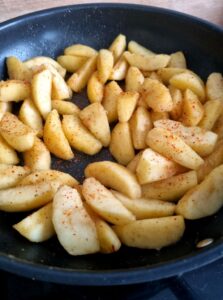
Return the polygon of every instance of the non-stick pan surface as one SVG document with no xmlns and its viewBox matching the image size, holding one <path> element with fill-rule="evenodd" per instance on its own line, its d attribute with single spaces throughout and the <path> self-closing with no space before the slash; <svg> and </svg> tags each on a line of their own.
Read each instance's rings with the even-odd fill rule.
<svg viewBox="0 0 223 300">
<path fill-rule="evenodd" d="M 193 17 L 163 9 L 141 6 L 119 4 L 93 4 L 89 5 L 80 5 L 47 10 L 31 14 L 0 24 L 0 77 L 5 78 L 5 57 L 14 55 L 23 60 L 34 56 L 41 55 L 55 57 L 60 54 L 66 46 L 75 43 L 85 43 L 98 49 L 108 47 L 115 36 L 121 32 L 131 39 L 135 40 L 156 52 L 169 53 L 179 50 L 184 51 L 190 68 L 199 74 L 205 79 L 209 73 L 214 71 L 223 72 L 223 30 L 211 24 Z M 185 235 L 178 244 L 158 251 L 141 250 L 123 247 L 118 253 L 107 255 L 98 254 L 78 257 L 69 256 L 62 248 L 55 238 L 42 244 L 34 244 L 27 241 L 16 233 L 10 226 L 22 218 L 25 214 L 0 214 L 0 268 L 25 276 L 43 280 L 67 284 L 90 285 L 108 285 L 138 283 L 167 277 L 185 272 L 211 262 L 221 257 L 223 253 L 223 210 L 214 216 L 193 222 L 187 222 Z M 72 162 L 54 161 L 54 167 L 60 170 L 65 170 L 79 179 L 83 179 L 83 168 L 91 161 L 96 161 L 104 159 L 111 159 L 109 152 L 105 150 L 95 156 L 90 158 L 78 152 Z M 213 244 L 202 250 L 196 249 L 196 242 L 205 238 L 214 238 Z M 86 102 L 84 93 L 80 96 L 75 95 L 73 100 L 83 106 Z"/>
</svg>

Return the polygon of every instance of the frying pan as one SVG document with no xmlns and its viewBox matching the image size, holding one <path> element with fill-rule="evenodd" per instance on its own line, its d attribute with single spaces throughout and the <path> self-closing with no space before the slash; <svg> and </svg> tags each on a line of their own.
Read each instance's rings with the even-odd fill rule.
<svg viewBox="0 0 223 300">
<path fill-rule="evenodd" d="M 129 40 L 133 39 L 159 53 L 170 53 L 181 49 L 186 55 L 189 67 L 205 79 L 212 71 L 223 72 L 223 30 L 214 25 L 191 16 L 159 8 L 121 4 L 90 4 L 64 7 L 37 12 L 8 21 L 0 25 L 0 75 L 2 79 L 6 76 L 5 57 L 13 54 L 23 60 L 39 55 L 55 57 L 60 54 L 66 46 L 75 43 L 83 43 L 98 48 L 106 48 L 118 33 L 126 34 Z M 34 244 L 27 241 L 12 229 L 11 225 L 20 220 L 25 214 L 10 214 L 0 213 L 0 268 L 20 275 L 45 281 L 79 285 L 115 285 L 145 282 L 165 278 L 200 267 L 222 257 L 223 251 L 223 209 L 213 216 L 196 221 L 186 222 L 186 231 L 182 240 L 177 244 L 158 251 L 129 248 L 123 246 L 119 252 L 110 255 L 96 254 L 87 256 L 71 257 L 64 251 L 55 238 L 41 244 Z M 59 161 L 55 159 L 53 167 L 70 173 L 80 180 L 83 180 L 83 169 L 89 162 L 112 158 L 106 149 L 92 158 L 77 152 L 74 160 L 70 162 Z M 205 238 L 213 238 L 214 242 L 209 246 L 200 250 L 196 248 L 196 243 Z M 86 95 L 84 94 L 74 96 L 73 100 L 81 106 L 86 105 Z"/>
</svg>

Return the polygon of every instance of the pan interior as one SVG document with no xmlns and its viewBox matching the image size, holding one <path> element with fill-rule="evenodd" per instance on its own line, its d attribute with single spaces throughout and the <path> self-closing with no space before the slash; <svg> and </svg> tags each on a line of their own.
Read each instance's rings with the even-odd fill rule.
<svg viewBox="0 0 223 300">
<path fill-rule="evenodd" d="M 135 40 L 145 46 L 158 53 L 171 53 L 181 50 L 185 53 L 189 67 L 196 72 L 205 80 L 212 71 L 223 72 L 223 33 L 203 24 L 198 21 L 162 10 L 132 6 L 96 5 L 63 8 L 56 10 L 51 10 L 45 13 L 35 14 L 1 26 L 0 35 L 1 50 L 0 55 L 0 77 L 4 79 L 6 75 L 5 62 L 5 57 L 13 55 L 23 60 L 40 55 L 55 57 L 63 53 L 63 49 L 70 44 L 83 43 L 98 49 L 107 48 L 117 34 L 122 33 L 126 35 L 129 40 Z M 0 213 L 0 233 L 1 239 L 0 252 L 32 263 L 63 268 L 68 270 L 85 271 L 117 270 L 122 269 L 129 270 L 133 268 L 154 266 L 197 253 L 196 242 L 205 238 L 214 238 L 214 244 L 208 247 L 215 247 L 215 243 L 221 240 L 223 232 L 223 210 L 214 216 L 197 221 L 187 222 L 185 235 L 178 244 L 158 251 L 153 251 L 134 249 L 124 247 L 117 253 L 109 255 L 98 254 L 79 257 L 71 257 L 64 251 L 55 238 L 41 244 L 33 244 L 20 237 L 10 226 L 23 218 L 24 214 L 12 214 Z M 54 168 L 68 172 L 78 179 L 82 181 L 84 168 L 89 162 L 112 159 L 107 150 L 103 150 L 99 154 L 91 157 L 77 152 L 75 158 L 69 162 L 61 161 L 54 159 Z M 86 105 L 86 94 L 82 94 L 73 96 L 73 101 L 81 106 Z"/>
</svg>

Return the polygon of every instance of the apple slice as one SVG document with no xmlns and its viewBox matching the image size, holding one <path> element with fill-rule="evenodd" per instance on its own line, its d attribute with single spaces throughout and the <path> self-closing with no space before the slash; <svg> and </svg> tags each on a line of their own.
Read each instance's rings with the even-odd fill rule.
<svg viewBox="0 0 223 300">
<path fill-rule="evenodd" d="M 112 193 L 98 181 L 92 177 L 85 180 L 83 184 L 82 193 L 85 199 L 88 204 L 92 209 L 94 211 L 100 216 L 107 221 L 113 224 L 121 225 L 126 224 L 130 222 L 135 220 L 135 216 L 126 208 L 122 204 L 120 201 L 118 201 Z"/>
<path fill-rule="evenodd" d="M 0 210 L 10 212 L 18 212 L 31 210 L 42 206 L 46 204 L 52 200 L 60 184 L 54 181 L 55 182 L 44 182 L 37 184 L 23 186 L 19 186 L 6 189 L 0 191 Z"/>
<path fill-rule="evenodd" d="M 102 143 L 104 147 L 108 147 L 110 140 L 110 130 L 107 115 L 105 110 L 103 106 L 99 103 L 92 103 L 86 107 L 80 112 L 79 116 L 84 125 L 88 128 L 97 139 Z"/>
<path fill-rule="evenodd" d="M 96 227 L 93 221 L 90 216 L 87 212 L 83 205 L 81 198 L 77 190 L 71 188 L 67 186 L 64 186 L 59 189 L 54 198 L 53 203 L 53 208 L 52 219 L 53 223 L 58 239 L 60 243 L 69 254 L 74 255 L 81 255 L 99 252 L 100 248 Z"/>
<path fill-rule="evenodd" d="M 128 122 L 119 123 L 115 124 L 117 125 L 113 128 L 111 135 L 111 141 L 109 147 L 109 149 L 111 153 L 120 164 L 126 165 L 134 158 L 135 154 L 131 136 L 130 127 Z"/>
<path fill-rule="evenodd" d="M 43 136 L 44 142 L 50 152 L 54 154 L 56 156 L 65 160 L 73 159 L 74 155 L 67 139 L 63 131 L 61 122 L 59 116 L 58 112 L 54 109 L 48 115 L 44 128 Z"/>
<path fill-rule="evenodd" d="M 139 93 L 135 92 L 123 92 L 118 96 L 117 101 L 117 106 L 118 118 L 120 122 L 128 122 L 131 117 L 136 107 L 138 99 L 139 99 Z"/>
<path fill-rule="evenodd" d="M 42 242 L 47 240 L 51 238 L 55 233 L 55 232 L 52 221 L 52 202 L 47 204 L 35 212 L 30 215 L 29 215 L 18 223 L 14 225 L 13 224 L 13 228 L 19 232 L 19 233 L 30 241 L 33 242 Z"/>
<path fill-rule="evenodd" d="M 176 243 L 181 238 L 183 234 L 185 229 L 185 225 L 184 220 L 182 216 L 167 216 L 169 217 L 157 218 L 151 219 L 137 220 L 125 225 L 117 225 L 113 227 L 115 231 L 120 239 L 122 243 L 128 246 L 133 247 L 148 249 L 160 249 L 166 246 Z"/>
<path fill-rule="evenodd" d="M 99 161 L 101 162 L 90 163 L 85 169 L 85 177 L 94 177 L 104 185 L 111 188 L 116 190 L 132 198 L 140 198 L 141 194 L 141 188 L 134 174 L 126 168 L 116 163 L 109 161 Z"/>
<path fill-rule="evenodd" d="M 184 171 L 183 167 L 179 165 L 173 161 L 168 159 L 156 152 L 151 149 L 147 149 L 145 150 L 144 150 L 140 158 L 136 168 L 136 174 L 140 184 L 145 184 L 150 182 L 162 180 L 172 176 L 178 173 L 182 173 Z"/>
<path fill-rule="evenodd" d="M 136 219 L 143 219 L 156 218 L 161 217 L 170 216 L 174 214 L 176 205 L 175 204 L 164 201 L 153 199 L 140 198 L 138 199 L 131 199 L 120 193 L 116 191 L 112 190 L 113 195 L 130 211 L 136 216 Z"/>
</svg>

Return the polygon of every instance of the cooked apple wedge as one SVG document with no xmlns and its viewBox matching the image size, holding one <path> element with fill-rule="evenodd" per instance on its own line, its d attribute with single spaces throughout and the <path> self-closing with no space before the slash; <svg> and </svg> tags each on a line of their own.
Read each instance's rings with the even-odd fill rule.
<svg viewBox="0 0 223 300">
<path fill-rule="evenodd" d="M 87 211 L 94 222 L 96 227 L 100 246 L 100 252 L 103 253 L 113 253 L 117 251 L 118 251 L 121 246 L 121 243 L 118 237 L 110 225 L 99 217 L 99 215 L 94 212 L 89 205 L 85 202 L 84 201 L 84 206 Z"/>
<path fill-rule="evenodd" d="M 19 159 L 17 154 L 15 150 L 0 136 L 0 163 L 7 164 L 13 164 L 11 165 L 17 164 L 19 163 Z"/>
<path fill-rule="evenodd" d="M 34 144 L 36 132 L 35 132 L 28 126 L 24 124 L 13 114 L 9 112 L 6 112 L 2 118 L 0 124 L 0 132 L 3 137 L 11 147 L 12 147 L 16 150 L 22 152 L 28 150 L 32 148 Z"/>
<path fill-rule="evenodd" d="M 93 221 L 89 215 L 84 207 L 80 196 L 76 189 L 73 189 L 67 186 L 64 186 L 59 189 L 54 198 L 53 203 L 53 208 L 52 219 L 53 223 L 58 239 L 60 243 L 69 254 L 74 255 L 81 255 L 99 252 L 100 248 L 96 227 Z"/>
<path fill-rule="evenodd" d="M 210 100 L 206 102 L 203 107 L 204 109 L 204 113 L 203 117 L 198 125 L 198 126 L 207 130 L 212 130 L 213 127 L 220 116 L 222 112 L 223 108 L 223 106 L 222 101 L 218 100 Z M 223 98 L 222 99 L 223 101 Z"/>
<path fill-rule="evenodd" d="M 113 129 L 111 135 L 111 139 L 109 147 L 110 152 L 120 164 L 126 165 L 134 158 L 135 154 L 131 136 L 130 127 L 128 122 L 124 122 L 122 123 L 117 123 L 115 127 Z"/>
<path fill-rule="evenodd" d="M 32 242 L 36 242 L 36 243 L 45 241 L 51 238 L 55 233 L 54 227 L 52 221 L 52 203 L 49 203 L 44 206 L 30 215 L 29 215 L 22 220 L 18 223 L 12 226 L 16 230 L 23 236 L 27 239 Z"/>
<path fill-rule="evenodd" d="M 123 225 L 132 221 L 135 220 L 135 216 L 118 201 L 112 193 L 96 179 L 92 177 L 86 179 L 83 183 L 82 192 L 85 199 L 88 204 L 92 209 L 94 211 L 100 216 L 107 221 L 113 224 Z"/>
<path fill-rule="evenodd" d="M 158 128 L 162 128 L 168 130 L 174 134 L 175 134 L 184 140 L 184 142 L 188 145 L 196 152 L 201 156 L 204 157 L 212 153 L 215 147 L 218 137 L 216 133 L 202 129 L 203 128 L 192 126 L 194 127 L 187 127 L 182 125 L 182 123 L 176 121 L 170 120 L 160 120 L 155 122 L 154 123 L 154 127 Z"/>
<path fill-rule="evenodd" d="M 128 50 L 132 53 L 143 55 L 154 55 L 155 53 L 149 49 L 141 45 L 135 41 L 131 40 L 128 44 Z"/>
<path fill-rule="evenodd" d="M 185 72 L 185 69 L 184 72 L 182 72 L 171 77 L 169 83 L 170 81 L 170 84 L 182 90 L 186 90 L 189 89 L 198 96 L 201 102 L 203 103 L 205 100 L 205 89 L 204 84 L 200 77 L 194 73 L 192 72 Z"/>
<path fill-rule="evenodd" d="M 102 101 L 102 104 L 106 110 L 109 123 L 111 123 L 117 120 L 118 119 L 117 106 L 117 100 L 119 95 L 122 91 L 122 90 L 116 81 L 111 81 L 105 86 L 104 93 L 104 97 Z"/>
<path fill-rule="evenodd" d="M 117 108 L 118 118 L 120 122 L 128 122 L 132 115 L 136 107 L 139 97 L 139 93 L 135 92 L 123 92 L 118 96 L 117 101 Z"/>
<path fill-rule="evenodd" d="M 152 129 L 153 125 L 150 114 L 146 108 L 142 107 L 138 107 L 132 116 L 129 123 L 134 147 L 136 149 L 145 149 L 146 147 L 146 137 L 148 133 L 149 130 Z"/>
<path fill-rule="evenodd" d="M 30 81 L 32 77 L 32 70 L 31 70 L 21 61 L 17 58 L 13 56 L 9 56 L 11 57 L 7 57 L 6 62 L 9 79 L 22 80 L 26 81 Z"/>
<path fill-rule="evenodd" d="M 206 84 L 206 88 L 207 98 L 209 100 L 218 100 L 222 101 L 223 99 L 223 77 L 221 73 L 218 73 L 214 72 L 216 73 L 211 73 L 208 77 Z"/>
<path fill-rule="evenodd" d="M 46 204 L 52 200 L 59 186 L 59 182 L 53 181 L 55 182 L 45 182 L 37 184 L 23 186 L 19 186 L 10 188 L 4 190 L 0 190 L 0 210 L 10 212 L 19 212 L 31 210 L 42 206 Z"/>
<path fill-rule="evenodd" d="M 25 177 L 30 173 L 30 169 L 27 167 L 17 166 L 3 165 L 4 167 L 0 164 L 0 189 L 4 189 L 12 187 L 16 185 Z"/>
<path fill-rule="evenodd" d="M 44 64 L 44 69 L 48 70 L 51 72 L 52 76 L 52 85 L 51 96 L 52 100 L 60 100 L 69 99 L 70 97 L 70 92 L 69 88 L 66 83 L 64 79 L 54 66 L 53 66 L 50 64 L 46 64 L 45 66 Z"/>
<path fill-rule="evenodd" d="M 97 139 L 101 142 L 104 147 L 106 147 L 109 145 L 111 136 L 110 135 L 110 130 L 107 115 L 105 110 L 103 106 L 99 103 L 93 103 L 84 108 L 80 113 L 79 116 L 82 122 Z"/>
<path fill-rule="evenodd" d="M 126 75 L 125 82 L 125 89 L 128 93 L 128 91 L 135 92 L 139 92 L 140 88 L 144 81 L 144 77 L 140 70 L 136 67 L 129 67 L 129 68 Z"/>
<path fill-rule="evenodd" d="M 148 148 L 143 151 L 142 154 L 139 159 L 138 163 L 136 167 L 136 175 L 140 184 L 145 184 L 150 182 L 162 180 L 184 171 L 182 166 L 181 166 L 173 161 L 168 159 L 156 152 L 151 149 Z"/>
<path fill-rule="evenodd" d="M 118 59 L 110 73 L 109 80 L 115 80 L 117 81 L 124 80 L 126 76 L 128 68 L 128 64 L 124 56 L 125 52 L 124 52 L 119 59 Z"/>
<path fill-rule="evenodd" d="M 159 153 L 169 159 L 174 161 L 183 166 L 190 169 L 196 169 L 203 163 L 203 159 L 189 146 L 178 136 L 174 134 L 168 130 L 161 128 L 154 128 L 148 132 L 146 141 L 149 146 L 155 151 Z"/>
<path fill-rule="evenodd" d="M 53 100 L 52 103 L 52 109 L 56 109 L 58 113 L 58 114 L 62 115 L 71 114 L 79 113 L 80 111 L 79 107 L 75 104 L 71 102 L 67 101 L 59 100 Z"/>
<path fill-rule="evenodd" d="M 94 48 L 93 48 L 89 46 L 81 44 L 75 44 L 70 46 L 66 48 L 65 48 L 64 52 L 66 55 L 70 55 L 82 57 L 91 57 L 98 53 L 97 52 Z"/>
<path fill-rule="evenodd" d="M 169 88 L 170 94 L 172 98 L 173 103 L 173 107 L 170 113 L 170 115 L 173 120 L 179 120 L 182 114 L 183 104 L 183 95 L 181 90 L 175 87 L 170 85 Z"/>
<path fill-rule="evenodd" d="M 157 80 L 148 78 L 147 77 L 144 81 L 143 85 L 141 87 L 140 91 L 142 95 L 144 100 L 150 108 L 151 108 L 156 112 L 168 112 L 172 110 L 173 108 L 173 102 L 168 88 L 163 84 Z"/>
<path fill-rule="evenodd" d="M 104 84 L 99 80 L 98 76 L 98 72 L 96 70 L 91 76 L 88 81 L 87 86 L 87 94 L 88 98 L 91 103 L 100 102 L 102 101 L 104 92 Z"/>
<path fill-rule="evenodd" d="M 154 182 L 148 184 L 142 185 L 142 196 L 149 199 L 158 199 L 168 201 L 175 201 L 179 199 L 181 197 L 189 190 L 195 186 L 196 186 L 198 182 L 197 177 L 196 171 L 190 171 L 185 173 L 173 176 L 169 178 L 160 181 Z"/>
<path fill-rule="evenodd" d="M 128 246 L 133 247 L 148 249 L 160 249 L 169 245 L 174 244 L 181 238 L 183 234 L 185 229 L 185 225 L 184 220 L 182 216 L 169 216 L 167 217 L 150 219 L 138 220 L 125 225 L 117 225 L 113 227 L 118 236 L 122 242 L 124 244 Z"/>
<path fill-rule="evenodd" d="M 52 81 L 52 75 L 50 71 L 48 70 L 42 70 L 34 75 L 31 83 L 32 89 L 33 100 L 40 113 L 44 119 L 46 119 L 51 110 L 51 101 Z"/>
<path fill-rule="evenodd" d="M 70 88 L 75 92 L 79 92 L 86 86 L 89 79 L 91 75 L 92 75 L 96 68 L 97 60 L 97 55 L 95 55 L 91 57 L 77 70 L 77 72 L 75 73 L 68 79 L 67 83 Z"/>
<path fill-rule="evenodd" d="M 120 57 L 124 51 L 126 47 L 126 36 L 122 34 L 119 34 L 113 41 L 109 48 L 109 51 L 111 51 L 114 57 L 114 61 L 116 62 Z"/>
<path fill-rule="evenodd" d="M 64 79 L 65 75 L 66 75 L 66 69 L 61 66 L 58 62 L 53 59 L 49 57 L 42 56 L 38 56 L 36 57 L 35 57 L 25 61 L 24 63 L 27 67 L 31 69 L 35 69 L 35 68 L 45 64 L 50 64 L 54 67 L 56 68 L 56 69 Z"/>
<path fill-rule="evenodd" d="M 141 194 L 141 188 L 134 174 L 126 168 L 116 163 L 109 161 L 103 161 L 99 162 L 91 163 L 85 168 L 85 177 L 94 177 L 104 185 L 111 188 L 116 190 L 132 198 L 140 198 Z"/>
<path fill-rule="evenodd" d="M 93 155 L 97 153 L 101 150 L 102 146 L 101 142 L 94 137 L 82 123 L 79 117 L 80 116 L 73 114 L 75 115 L 64 115 L 63 117 L 62 124 L 65 135 L 67 138 L 71 146 L 77 150 L 85 153 L 89 155 Z"/>
<path fill-rule="evenodd" d="M 62 55 L 58 57 L 57 58 L 57 62 L 64 68 L 69 72 L 72 73 L 76 72 L 86 61 L 89 58 L 85 57 L 78 56 L 72 55 Z"/>
<path fill-rule="evenodd" d="M 129 64 L 138 68 L 141 70 L 146 71 L 153 71 L 166 67 L 170 59 L 170 56 L 168 55 L 162 54 L 152 55 L 150 54 L 144 55 L 133 53 L 126 51 L 124 56 Z"/>
<path fill-rule="evenodd" d="M 20 80 L 8 80 L 6 81 L 1 81 L 0 84 L 0 101 L 7 102 L 16 102 L 30 98 L 31 94 L 31 88 L 30 83 Z"/>
<path fill-rule="evenodd" d="M 45 123 L 43 136 L 44 142 L 47 147 L 51 153 L 52 153 L 56 156 L 65 160 L 73 159 L 74 155 L 67 139 L 63 131 L 61 123 L 58 112 L 54 109 L 48 115 Z"/>
<path fill-rule="evenodd" d="M 164 68 L 160 68 L 157 72 L 157 74 L 161 77 L 162 81 L 166 84 L 168 84 L 171 78 L 175 75 L 177 75 L 183 73 L 193 73 L 193 72 L 187 69 L 181 68 L 166 67 Z"/>
<path fill-rule="evenodd" d="M 180 68 L 187 69 L 186 60 L 186 59 L 182 51 L 177 51 L 179 52 L 172 53 L 170 56 L 170 61 L 168 65 L 168 67 L 175 68 Z"/>
<path fill-rule="evenodd" d="M 25 164 L 26 165 L 33 171 L 47 170 L 50 169 L 51 163 L 51 158 L 49 150 L 47 148 L 43 142 L 39 138 L 35 138 L 34 144 L 32 148 L 29 150 L 24 152 L 23 155 L 24 160 Z"/>
<path fill-rule="evenodd" d="M 196 170 L 197 172 L 198 182 L 201 182 L 213 169 L 222 164 L 223 164 L 223 140 L 220 140 L 217 144 L 215 148 L 212 153 L 208 156 L 204 158 L 204 163 Z"/>
<path fill-rule="evenodd" d="M 56 170 L 54 170 L 50 169 L 52 170 L 37 171 L 32 173 L 24 178 L 19 182 L 19 186 L 21 186 L 33 184 L 37 184 L 45 182 L 57 181 L 58 182 L 62 185 L 67 185 L 71 187 L 76 187 L 79 183 L 76 179 L 69 174 Z"/>
<path fill-rule="evenodd" d="M 185 218 L 191 220 L 198 219 L 212 215 L 218 211 L 223 205 L 223 200 L 222 196 L 223 190 L 223 165 L 220 165 L 209 173 L 205 179 L 201 183 L 190 190 L 181 198 L 177 205 L 176 212 L 181 215 Z"/>
<path fill-rule="evenodd" d="M 198 96 L 190 90 L 188 88 L 184 93 L 183 103 L 182 110 L 182 114 L 180 119 L 183 124 L 187 126 L 197 126 L 202 119 L 204 114 L 204 108 L 200 101 L 199 100 Z"/>
<path fill-rule="evenodd" d="M 131 199 L 120 193 L 116 191 L 112 190 L 111 191 L 116 198 L 130 211 L 136 216 L 136 219 L 141 219 L 156 218 L 161 217 L 170 216 L 174 214 L 176 205 L 175 204 L 164 201 L 153 199 L 137 198 L 139 199 Z"/>
<path fill-rule="evenodd" d="M 26 99 L 23 103 L 20 108 L 18 117 L 22 122 L 31 128 L 35 131 L 37 131 L 37 135 L 40 137 L 42 137 L 43 133 L 43 123 L 42 118 L 38 110 L 35 106 L 31 99 Z"/>
<path fill-rule="evenodd" d="M 111 226 L 101 219 L 97 219 L 95 222 L 96 224 L 97 232 L 100 244 L 100 252 L 103 253 L 113 253 L 119 250 L 121 246 L 121 243 L 117 235 L 114 231 Z"/>
<path fill-rule="evenodd" d="M 106 49 L 101 49 L 99 52 L 98 58 L 97 61 L 98 77 L 100 81 L 104 84 L 108 79 L 111 73 L 113 66 L 114 62 L 114 58 L 113 57 L 112 52 Z"/>
</svg>

